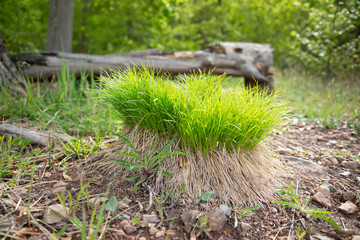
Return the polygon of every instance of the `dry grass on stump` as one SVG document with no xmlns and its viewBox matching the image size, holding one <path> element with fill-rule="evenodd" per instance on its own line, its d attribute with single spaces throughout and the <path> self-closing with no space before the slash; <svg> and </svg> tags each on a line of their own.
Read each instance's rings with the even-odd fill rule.
<svg viewBox="0 0 360 240">
<path fill-rule="evenodd" d="M 279 178 L 283 173 L 280 161 L 272 157 L 272 153 L 264 143 L 259 143 L 252 151 L 217 150 L 210 154 L 206 155 L 199 151 L 190 151 L 180 148 L 179 140 L 170 147 L 171 151 L 182 151 L 188 153 L 186 156 L 182 155 L 171 156 L 167 158 L 156 176 L 154 188 L 158 191 L 164 190 L 164 186 L 176 193 L 181 188 L 183 184 L 186 184 L 185 192 L 190 196 L 197 197 L 199 192 L 215 192 L 216 197 L 225 202 L 232 200 L 236 202 L 241 201 L 244 205 L 271 201 L 276 188 L 280 188 Z M 89 176 L 98 175 L 101 171 L 108 182 L 121 181 L 133 174 L 127 170 L 111 159 L 119 159 L 124 158 L 117 153 L 117 151 L 121 152 L 132 153 L 130 147 L 122 141 L 118 140 L 110 146 L 92 158 L 86 167 L 86 171 Z M 148 131 L 140 130 L 136 129 L 123 135 L 127 138 L 131 139 L 134 146 L 140 154 L 148 153 L 152 150 L 156 135 Z M 166 171 L 172 173 L 173 177 L 166 177 L 161 174 L 161 171 Z M 159 147 L 165 145 L 169 139 L 158 140 Z M 125 181 L 123 186 L 128 186 L 129 182 Z"/>
</svg>

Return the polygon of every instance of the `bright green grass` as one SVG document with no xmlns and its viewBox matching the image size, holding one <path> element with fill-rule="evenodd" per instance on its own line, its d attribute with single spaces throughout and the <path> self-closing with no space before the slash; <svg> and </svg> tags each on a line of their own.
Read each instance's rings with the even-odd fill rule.
<svg viewBox="0 0 360 240">
<path fill-rule="evenodd" d="M 288 110 L 286 103 L 277 99 L 274 95 L 268 96 L 257 89 L 245 90 L 237 87 L 226 90 L 222 90 L 222 77 L 203 74 L 188 76 L 183 76 L 176 81 L 171 81 L 163 76 L 157 76 L 153 72 L 145 70 L 138 71 L 128 68 L 128 72 L 116 72 L 109 78 L 103 78 L 104 88 L 100 92 L 101 98 L 112 105 L 116 109 L 125 125 L 131 127 L 139 126 L 162 135 L 170 135 L 177 134 L 184 147 L 190 147 L 201 150 L 207 154 L 219 147 L 242 149 L 252 149 L 268 134 L 276 127 L 283 124 Z"/>
<path fill-rule="evenodd" d="M 284 73 L 277 77 L 276 88 L 282 91 L 283 93 L 295 110 L 295 114 L 309 119 L 313 121 L 319 121 L 325 127 L 332 128 L 338 126 L 340 122 L 347 121 L 354 129 L 360 135 L 360 87 L 359 82 L 355 83 L 342 80 L 334 81 L 324 84 L 320 79 L 312 77 L 306 77 L 300 74 L 296 74 Z"/>
<path fill-rule="evenodd" d="M 66 68 L 63 68 L 60 74 L 52 82 L 30 83 L 28 80 L 27 87 L 28 94 L 26 99 L 20 96 L 12 96 L 6 87 L 0 89 L 0 119 L 12 122 L 29 122 L 37 126 L 41 129 L 51 128 L 60 132 L 64 131 L 69 134 L 82 136 L 98 134 L 100 136 L 104 136 L 111 131 L 120 126 L 119 122 L 115 119 L 110 109 L 106 108 L 96 100 L 89 96 L 88 91 L 96 87 L 93 76 L 82 75 L 80 79 L 76 79 L 75 76 L 69 73 Z"/>
</svg>

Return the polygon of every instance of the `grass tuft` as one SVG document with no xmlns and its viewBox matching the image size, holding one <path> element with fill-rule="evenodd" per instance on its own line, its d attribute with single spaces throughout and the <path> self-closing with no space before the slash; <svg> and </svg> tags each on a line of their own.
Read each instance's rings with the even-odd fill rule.
<svg viewBox="0 0 360 240">
<path fill-rule="evenodd" d="M 131 68 L 124 72 L 113 72 L 110 77 L 103 78 L 103 87 L 100 91 L 100 97 L 111 104 L 115 109 L 126 126 L 133 128 L 137 126 L 150 130 L 160 135 L 169 136 L 176 134 L 179 138 L 184 148 L 200 150 L 204 153 L 210 153 L 217 149 L 242 149 L 251 150 L 275 128 L 283 124 L 289 111 L 286 102 L 280 100 L 274 95 L 265 95 L 259 88 L 245 89 L 238 87 L 224 91 L 222 87 L 223 76 L 213 76 L 209 74 L 183 75 L 175 81 L 170 81 L 168 77 L 160 76 L 149 70 Z"/>
</svg>

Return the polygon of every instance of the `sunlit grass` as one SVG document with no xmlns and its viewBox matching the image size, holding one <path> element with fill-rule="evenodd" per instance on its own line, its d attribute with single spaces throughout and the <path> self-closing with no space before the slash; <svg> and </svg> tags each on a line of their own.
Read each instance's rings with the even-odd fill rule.
<svg viewBox="0 0 360 240">
<path fill-rule="evenodd" d="M 220 147 L 251 150 L 275 128 L 284 123 L 288 108 L 284 101 L 280 101 L 273 95 L 269 96 L 263 93 L 257 88 L 250 90 L 237 87 L 223 90 L 222 83 L 224 77 L 205 74 L 182 76 L 176 81 L 172 81 L 163 76 L 157 76 L 154 72 L 143 70 L 139 71 L 129 68 L 127 72 L 115 72 L 108 78 L 103 78 L 104 88 L 101 92 L 101 98 L 110 103 L 116 110 L 126 126 L 132 127 L 139 126 L 153 131 L 161 135 L 171 135 L 176 134 L 181 140 L 183 146 L 201 150 L 206 153 L 211 152 L 215 149 Z"/>
<path fill-rule="evenodd" d="M 333 80 L 324 85 L 321 79 L 295 73 L 285 72 L 277 77 L 276 85 L 277 89 L 281 90 L 290 103 L 294 108 L 296 115 L 307 118 L 313 121 L 319 121 L 325 127 L 333 128 L 337 126 L 342 122 L 347 122 L 354 127 L 354 130 L 360 126 L 360 87 L 359 83 L 350 82 L 342 79 Z"/>
<path fill-rule="evenodd" d="M 79 136 L 91 135 L 95 132 L 100 135 L 104 136 L 114 129 L 120 126 L 119 122 L 114 119 L 114 115 L 111 110 L 104 107 L 89 95 L 89 91 L 96 87 L 94 76 L 88 76 L 84 74 L 78 80 L 74 75 L 69 73 L 67 68 L 63 67 L 60 74 L 51 81 L 31 82 L 29 79 L 26 84 L 27 92 L 27 97 L 12 95 L 6 87 L 2 88 L 0 92 L 0 119 L 12 122 L 27 122 L 35 125 L 40 129 L 52 128 L 61 132 L 63 131 L 71 135 L 81 135 Z"/>
</svg>

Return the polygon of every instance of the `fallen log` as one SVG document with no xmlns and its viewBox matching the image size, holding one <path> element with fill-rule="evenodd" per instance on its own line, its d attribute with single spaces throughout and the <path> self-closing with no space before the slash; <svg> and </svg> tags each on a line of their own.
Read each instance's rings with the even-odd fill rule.
<svg viewBox="0 0 360 240">
<path fill-rule="evenodd" d="M 8 137 L 11 136 L 15 138 L 20 137 L 24 139 L 29 139 L 32 145 L 33 144 L 43 146 L 47 146 L 51 145 L 55 142 L 59 142 L 60 141 L 64 142 L 68 142 L 69 138 L 72 139 L 72 137 L 69 137 L 63 134 L 59 133 L 45 132 L 32 130 L 24 128 L 9 124 L 1 124 L 0 127 L 0 136 L 6 135 L 4 136 Z"/>
<path fill-rule="evenodd" d="M 82 73 L 87 73 L 92 72 L 97 75 L 104 71 L 108 71 L 112 69 L 118 69 L 122 70 L 132 66 L 144 67 L 152 69 L 161 73 L 174 75 L 181 74 L 190 74 L 200 72 L 213 71 L 213 74 L 226 74 L 232 76 L 239 76 L 245 78 L 245 84 L 249 86 L 253 86 L 258 83 L 261 86 L 273 91 L 273 80 L 272 75 L 274 74 L 273 59 L 273 49 L 270 44 L 239 43 L 219 42 L 221 43 L 210 44 L 208 49 L 201 51 L 181 51 L 163 52 L 158 49 L 153 49 L 123 54 L 101 55 L 93 55 L 69 53 L 53 53 L 45 52 L 39 56 L 33 56 L 29 55 L 12 57 L 13 61 L 20 61 L 25 62 L 30 65 L 22 70 L 23 74 L 31 78 L 38 78 L 42 77 L 49 78 L 59 73 L 62 66 L 65 65 L 69 67 L 70 72 L 80 75 Z"/>
</svg>

